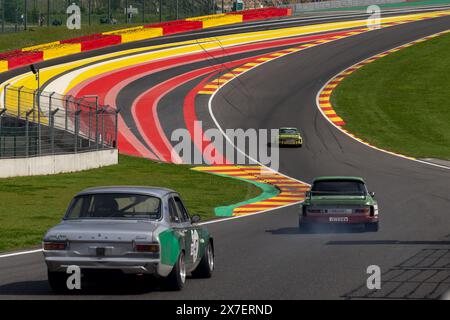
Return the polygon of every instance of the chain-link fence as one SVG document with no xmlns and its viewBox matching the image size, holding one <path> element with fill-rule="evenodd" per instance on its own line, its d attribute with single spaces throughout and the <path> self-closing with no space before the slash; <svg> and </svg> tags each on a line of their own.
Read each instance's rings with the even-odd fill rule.
<svg viewBox="0 0 450 320">
<path fill-rule="evenodd" d="M 90 96 L 79 99 L 54 93 L 28 89 L 23 87 L 16 87 L 9 85 L 4 88 L 3 103 L 4 109 L 0 109 L 0 158 L 24 157 L 55 154 L 75 153 L 117 147 L 117 123 L 119 110 L 106 106 L 99 105 L 97 97 Z"/>
<path fill-rule="evenodd" d="M 222 6 L 225 11 L 231 11 L 233 0 L 117 0 L 0 0 L 0 6 L 1 32 L 12 32 L 40 26 L 60 26 L 65 27 L 68 15 L 65 10 L 73 3 L 79 6 L 81 11 L 81 25 L 147 23 L 179 19 L 195 16 L 210 14 L 222 11 Z M 252 0 L 248 2 L 247 7 L 251 8 L 268 1 Z"/>
</svg>

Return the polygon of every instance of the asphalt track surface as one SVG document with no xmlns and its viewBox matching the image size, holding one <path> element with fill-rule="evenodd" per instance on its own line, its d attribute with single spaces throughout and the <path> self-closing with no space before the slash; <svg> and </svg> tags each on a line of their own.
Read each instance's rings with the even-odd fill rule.
<svg viewBox="0 0 450 320">
<path fill-rule="evenodd" d="M 282 149 L 280 153 L 280 172 L 309 183 L 314 176 L 333 174 L 363 176 L 379 202 L 381 213 L 381 230 L 377 233 L 363 233 L 356 230 L 320 230 L 315 234 L 300 234 L 297 228 L 298 216 L 295 206 L 253 216 L 208 225 L 216 240 L 216 269 L 213 278 L 205 280 L 191 279 L 182 292 L 164 292 L 156 285 L 138 289 L 129 283 L 108 285 L 74 295 L 54 296 L 49 289 L 46 279 L 46 272 L 41 253 L 30 254 L 0 259 L 0 299 L 53 298 L 209 299 L 330 299 L 341 298 L 438 298 L 449 286 L 450 235 L 448 227 L 450 223 L 449 170 L 403 159 L 371 149 L 351 139 L 333 127 L 320 113 L 315 103 L 317 93 L 327 80 L 350 65 L 378 53 L 424 36 L 447 29 L 450 25 L 450 16 L 405 24 L 370 32 L 315 47 L 269 62 L 242 75 L 221 89 L 212 102 L 212 111 L 222 128 L 276 128 L 282 126 L 300 127 L 306 143 L 303 149 Z M 365 288 L 367 266 L 376 264 L 382 269 L 382 291 L 372 292 Z M 174 99 L 182 99 L 195 85 L 198 79 L 174 90 L 161 103 L 169 104 Z M 198 115 L 208 127 L 214 125 L 208 113 L 198 111 Z M 197 102 L 195 107 L 204 110 L 209 95 Z M 175 120 L 171 126 L 177 127 Z"/>
</svg>

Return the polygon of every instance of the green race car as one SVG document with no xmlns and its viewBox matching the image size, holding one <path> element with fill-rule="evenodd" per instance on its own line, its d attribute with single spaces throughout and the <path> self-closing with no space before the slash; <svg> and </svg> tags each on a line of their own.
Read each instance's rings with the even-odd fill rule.
<svg viewBox="0 0 450 320">
<path fill-rule="evenodd" d="M 314 179 L 312 185 L 311 190 L 306 192 L 306 197 L 300 208 L 299 226 L 300 230 L 307 231 L 319 224 L 324 225 L 363 225 L 366 231 L 374 232 L 378 231 L 379 224 L 378 205 L 374 198 L 374 192 L 368 192 L 365 183 L 363 179 L 359 177 L 337 176 L 328 176 Z"/>
<path fill-rule="evenodd" d="M 283 127 L 279 129 L 278 140 L 278 144 L 281 146 L 289 146 L 302 147 L 303 141 L 298 129 L 296 128 L 287 127 Z"/>
</svg>

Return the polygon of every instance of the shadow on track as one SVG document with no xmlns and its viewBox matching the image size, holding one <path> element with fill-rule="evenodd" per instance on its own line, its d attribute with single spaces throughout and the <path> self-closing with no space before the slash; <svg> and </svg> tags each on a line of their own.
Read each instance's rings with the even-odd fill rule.
<svg viewBox="0 0 450 320">
<path fill-rule="evenodd" d="M 153 292 L 167 291 L 163 284 L 159 279 L 141 276 L 140 277 L 121 275 L 117 275 L 114 277 L 108 277 L 102 276 L 94 280 L 91 275 L 87 280 L 83 277 L 81 285 L 82 290 L 69 290 L 57 293 L 52 291 L 47 280 L 28 281 L 14 282 L 0 286 L 0 297 L 3 295 L 16 295 L 25 296 L 29 295 L 42 296 L 62 295 L 67 297 L 72 296 L 95 295 L 136 295 L 147 294 Z"/>
<path fill-rule="evenodd" d="M 276 229 L 270 229 L 265 231 L 274 235 L 284 235 L 317 234 L 339 234 L 348 233 L 352 234 L 357 233 L 364 233 L 365 229 L 360 227 L 338 226 L 316 226 L 309 230 L 301 230 L 297 227 L 288 227 Z"/>
</svg>

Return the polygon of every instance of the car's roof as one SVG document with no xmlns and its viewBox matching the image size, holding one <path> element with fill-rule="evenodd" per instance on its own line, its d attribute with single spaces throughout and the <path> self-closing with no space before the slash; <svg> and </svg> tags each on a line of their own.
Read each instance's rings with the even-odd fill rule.
<svg viewBox="0 0 450 320">
<path fill-rule="evenodd" d="M 81 195 L 101 193 L 121 193 L 140 194 L 149 195 L 158 197 L 162 197 L 170 193 L 176 192 L 170 189 L 161 187 L 145 186 L 103 186 L 99 187 L 95 187 L 86 189 L 78 193 L 77 195 Z"/>
<path fill-rule="evenodd" d="M 280 127 L 280 130 L 284 129 L 285 130 L 299 130 L 297 128 L 293 127 Z"/>
<path fill-rule="evenodd" d="M 337 180 L 354 180 L 359 181 L 365 183 L 363 179 L 364 178 L 353 176 L 322 176 L 320 177 L 315 177 L 317 178 L 313 179 L 313 183 L 318 181 Z"/>
</svg>

